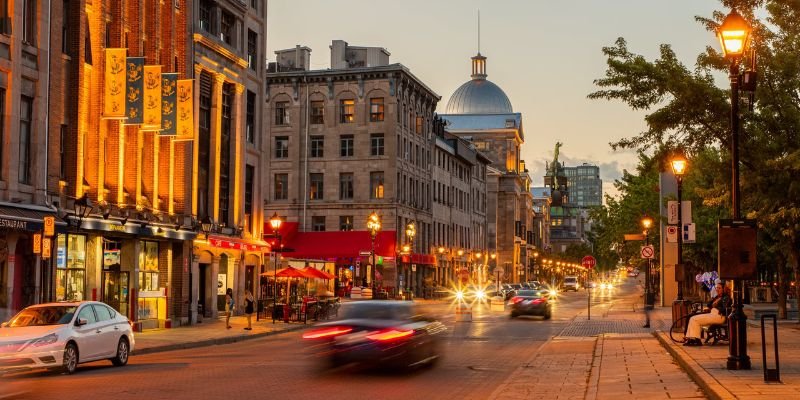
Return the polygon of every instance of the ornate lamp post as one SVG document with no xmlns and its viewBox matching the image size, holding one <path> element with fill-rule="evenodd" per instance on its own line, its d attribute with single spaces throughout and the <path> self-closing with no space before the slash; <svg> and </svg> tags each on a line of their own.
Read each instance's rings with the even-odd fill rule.
<svg viewBox="0 0 800 400">
<path fill-rule="evenodd" d="M 88 217 L 91 212 L 93 208 L 93 204 L 88 195 L 88 193 L 84 193 L 82 197 L 79 198 L 74 201 L 74 209 L 75 215 L 78 219 L 76 231 L 80 230 L 82 224 L 82 220 Z"/>
<path fill-rule="evenodd" d="M 536 261 L 539 255 L 538 251 L 534 251 L 533 256 L 533 260 L 532 271 L 534 278 L 534 280 L 538 280 L 538 274 L 536 268 Z"/>
<path fill-rule="evenodd" d="M 281 240 L 281 236 L 279 230 L 282 224 L 282 220 L 276 211 L 269 221 L 270 225 L 273 231 L 273 235 L 277 240 L 278 246 L 272 251 L 275 253 L 274 272 L 273 304 L 273 325 L 275 322 L 275 314 L 277 294 L 277 270 L 278 262 L 280 255 Z M 287 315 L 284 317 L 288 317 L 288 313 Z M 286 313 L 286 310 L 283 312 Z M 288 303 L 287 306 L 288 309 Z"/>
<path fill-rule="evenodd" d="M 741 75 L 740 70 L 740 63 L 748 45 L 752 28 L 744 18 L 734 8 L 725 18 L 718 29 L 717 33 L 724 56 L 730 60 L 731 108 L 730 118 L 731 124 L 731 139 L 730 143 L 731 151 L 732 183 L 731 191 L 732 207 L 732 216 L 734 221 L 740 220 L 739 163 L 739 95 Z M 734 309 L 728 318 L 730 339 L 727 370 L 751 369 L 750 359 L 747 353 L 746 316 L 743 311 L 743 292 L 744 286 L 742 280 L 736 280 L 735 285 L 735 296 Z"/>
<path fill-rule="evenodd" d="M 671 163 L 672 169 L 677 181 L 677 193 L 678 207 L 677 211 L 678 217 L 677 259 L 676 270 L 676 278 L 681 277 L 678 281 L 677 302 L 683 302 L 683 276 L 685 272 L 683 265 L 682 249 L 683 235 L 682 206 L 682 182 L 688 163 L 685 157 L 680 152 L 672 158 Z"/>
<path fill-rule="evenodd" d="M 444 280 L 442 276 L 447 275 L 446 271 L 446 267 L 443 264 L 444 254 L 446 250 L 446 248 L 442 246 L 439 246 L 437 250 L 439 255 L 439 270 L 437 274 L 437 284 L 442 285 Z"/>
<path fill-rule="evenodd" d="M 645 309 L 647 310 L 654 305 L 654 301 L 650 298 L 653 297 L 651 285 L 651 258 L 647 258 L 647 268 L 645 272 L 645 282 L 644 289 Z M 645 237 L 645 246 L 649 246 L 649 230 L 653 223 L 653 219 L 645 214 L 641 220 L 641 224 L 644 230 L 643 232 Z M 647 317 L 644 327 L 649 329 L 650 323 L 649 314 L 646 313 Z"/>
<path fill-rule="evenodd" d="M 376 212 L 372 212 L 369 216 L 367 222 L 367 227 L 370 233 L 371 243 L 372 272 L 371 281 L 372 279 L 372 291 L 373 299 L 376 298 L 377 293 L 376 278 L 377 274 L 376 273 L 377 268 L 376 267 L 375 243 L 377 235 L 381 228 L 381 223 L 380 218 Z"/>
<path fill-rule="evenodd" d="M 414 238 L 416 234 L 416 229 L 414 221 L 407 224 L 405 232 L 407 239 L 407 245 L 403 245 L 404 251 L 408 252 L 410 261 L 413 259 L 413 244 Z M 413 264 L 409 270 L 409 281 L 412 292 L 416 290 L 416 281 L 415 283 L 416 274 L 413 270 Z"/>
</svg>

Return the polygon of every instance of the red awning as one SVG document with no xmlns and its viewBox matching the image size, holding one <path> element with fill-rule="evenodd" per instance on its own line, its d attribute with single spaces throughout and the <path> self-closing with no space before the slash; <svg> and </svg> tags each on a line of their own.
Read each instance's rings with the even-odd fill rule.
<svg viewBox="0 0 800 400">
<path fill-rule="evenodd" d="M 319 259 L 365 257 L 371 250 L 371 239 L 368 231 L 336 231 L 334 232 L 295 232 L 289 241 L 282 240 L 283 247 L 289 250 L 282 255 L 289 257 Z M 378 233 L 375 242 L 376 256 L 392 257 L 395 255 L 396 246 L 395 231 L 383 231 Z"/>
<path fill-rule="evenodd" d="M 431 265 L 436 265 L 436 259 L 434 255 L 420 254 L 415 253 L 408 255 L 401 255 L 401 262 L 406 263 L 418 264 Z"/>
<path fill-rule="evenodd" d="M 210 246 L 226 249 L 233 249 L 247 251 L 257 251 L 266 252 L 270 251 L 270 244 L 265 242 L 231 237 L 221 236 L 209 235 L 207 240 Z"/>
</svg>

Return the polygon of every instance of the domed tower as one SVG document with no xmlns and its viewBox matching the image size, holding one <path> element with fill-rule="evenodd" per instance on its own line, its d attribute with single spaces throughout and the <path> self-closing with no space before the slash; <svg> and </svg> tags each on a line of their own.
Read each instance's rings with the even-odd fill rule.
<svg viewBox="0 0 800 400">
<path fill-rule="evenodd" d="M 486 65 L 486 58 L 479 53 L 472 57 L 472 69 L 471 80 L 464 83 L 456 90 L 450 98 L 445 109 L 445 114 L 508 114 L 513 113 L 512 104 L 502 89 L 491 81 L 487 80 Z"/>
</svg>

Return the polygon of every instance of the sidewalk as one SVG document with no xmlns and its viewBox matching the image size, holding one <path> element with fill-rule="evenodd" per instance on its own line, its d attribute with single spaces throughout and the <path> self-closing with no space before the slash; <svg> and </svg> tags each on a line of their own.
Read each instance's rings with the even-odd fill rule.
<svg viewBox="0 0 800 400">
<path fill-rule="evenodd" d="M 231 320 L 232 329 L 226 329 L 224 318 L 214 319 L 206 319 L 201 323 L 194 325 L 167 329 L 149 330 L 135 333 L 135 350 L 132 355 L 137 355 L 167 351 L 231 343 L 292 331 L 304 329 L 313 325 L 294 322 L 289 324 L 278 320 L 273 324 L 271 319 L 256 321 L 254 316 L 252 323 L 252 330 L 243 330 L 247 325 L 246 318 L 242 316 L 233 316 Z"/>
</svg>

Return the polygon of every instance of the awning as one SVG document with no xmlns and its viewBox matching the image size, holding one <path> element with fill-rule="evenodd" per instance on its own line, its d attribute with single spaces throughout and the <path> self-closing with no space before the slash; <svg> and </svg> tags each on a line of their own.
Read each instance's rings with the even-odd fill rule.
<svg viewBox="0 0 800 400">
<path fill-rule="evenodd" d="M 335 231 L 333 232 L 297 232 L 293 234 L 287 232 L 288 240 L 282 236 L 282 247 L 287 250 L 282 254 L 287 257 L 317 259 L 369 257 L 372 244 L 369 232 L 365 231 Z M 375 242 L 375 250 L 376 256 L 389 257 L 395 255 L 396 244 L 395 231 L 383 231 L 378 233 Z"/>
<path fill-rule="evenodd" d="M 254 251 L 266 252 L 270 252 L 270 246 L 267 242 L 248 239 L 244 239 L 232 237 L 209 235 L 207 240 L 210 246 L 226 249 L 230 249 L 256 252 Z"/>
<path fill-rule="evenodd" d="M 436 257 L 432 255 L 413 253 L 415 254 L 403 255 L 400 257 L 400 261 L 404 263 L 418 264 L 427 265 L 436 265 Z"/>
<path fill-rule="evenodd" d="M 57 216 L 55 210 L 51 210 L 44 207 L 30 206 L 26 206 L 22 205 L 18 206 L 6 203 L 0 204 L 0 229 L 34 232 L 38 232 L 43 230 L 43 221 L 44 217 L 55 217 L 56 231 L 63 231 L 68 224 Z"/>
</svg>

